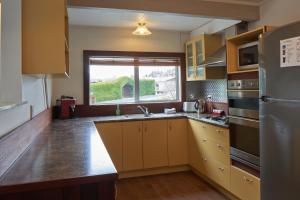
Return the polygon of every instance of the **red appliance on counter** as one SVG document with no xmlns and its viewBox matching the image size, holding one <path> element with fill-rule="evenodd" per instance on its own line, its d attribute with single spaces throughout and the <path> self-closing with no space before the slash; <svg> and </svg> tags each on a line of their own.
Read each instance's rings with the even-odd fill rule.
<svg viewBox="0 0 300 200">
<path fill-rule="evenodd" d="M 62 119 L 66 119 L 73 118 L 74 116 L 75 109 L 76 105 L 76 99 L 72 98 L 74 97 L 62 96 L 61 99 L 59 99 L 56 101 L 58 106 L 60 107 L 59 112 L 59 118 Z"/>
</svg>

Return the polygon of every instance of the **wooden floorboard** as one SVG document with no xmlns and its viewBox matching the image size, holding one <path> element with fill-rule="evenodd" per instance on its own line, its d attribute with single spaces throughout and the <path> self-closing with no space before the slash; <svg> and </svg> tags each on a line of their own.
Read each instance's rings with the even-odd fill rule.
<svg viewBox="0 0 300 200">
<path fill-rule="evenodd" d="M 180 172 L 171 174 L 142 177 L 125 179 L 120 180 L 117 184 L 117 200 L 227 200 L 227 198 L 214 189 L 209 185 L 201 179 L 191 172 Z"/>
</svg>

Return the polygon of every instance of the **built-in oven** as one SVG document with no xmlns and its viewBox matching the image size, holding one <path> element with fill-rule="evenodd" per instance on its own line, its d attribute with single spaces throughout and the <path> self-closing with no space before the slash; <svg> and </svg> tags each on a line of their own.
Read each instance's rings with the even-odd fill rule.
<svg viewBox="0 0 300 200">
<path fill-rule="evenodd" d="M 229 111 L 229 115 L 248 118 L 254 119 L 258 119 L 259 117 L 259 93 L 258 86 L 259 88 L 259 83 L 257 79 L 248 79 L 246 80 L 232 80 L 228 81 L 228 97 Z"/>
<path fill-rule="evenodd" d="M 260 168 L 259 131 L 259 83 L 258 79 L 246 79 L 242 80 L 228 80 L 228 92 L 229 114 L 230 141 L 231 149 L 231 157 L 232 159 L 247 165 L 257 170 Z"/>
<path fill-rule="evenodd" d="M 230 151 L 231 155 L 231 159 L 235 160 L 253 168 L 259 171 L 260 167 L 260 160 L 259 137 L 259 122 L 258 120 L 242 118 L 240 117 L 229 116 L 230 139 L 230 144 L 231 146 Z"/>
</svg>

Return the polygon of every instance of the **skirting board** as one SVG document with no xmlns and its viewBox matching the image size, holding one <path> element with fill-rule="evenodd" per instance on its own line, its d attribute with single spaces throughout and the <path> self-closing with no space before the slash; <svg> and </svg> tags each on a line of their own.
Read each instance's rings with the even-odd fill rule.
<svg viewBox="0 0 300 200">
<path fill-rule="evenodd" d="M 195 173 L 197 175 L 206 182 L 221 193 L 225 195 L 228 199 L 233 200 L 240 200 L 240 199 L 236 197 L 231 193 L 211 180 L 204 175 L 202 174 L 192 167 L 190 167 L 193 173 Z"/>
<path fill-rule="evenodd" d="M 187 165 L 181 165 L 183 166 L 165 167 L 157 168 L 153 169 L 149 169 L 126 172 L 120 172 L 119 175 L 119 179 L 130 178 L 135 177 L 148 176 L 152 175 L 165 174 L 179 172 L 185 171 L 189 171 L 192 169 Z"/>
</svg>

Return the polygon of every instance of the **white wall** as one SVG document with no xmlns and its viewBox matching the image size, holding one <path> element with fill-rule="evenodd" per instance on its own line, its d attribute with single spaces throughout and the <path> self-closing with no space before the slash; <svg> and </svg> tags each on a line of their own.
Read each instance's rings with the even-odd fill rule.
<svg viewBox="0 0 300 200">
<path fill-rule="evenodd" d="M 132 35 L 132 29 L 95 27 L 79 26 L 71 26 L 69 30 L 70 46 L 70 79 L 62 77 L 53 77 L 53 97 L 52 102 L 53 102 L 62 95 L 74 96 L 78 100 L 77 104 L 83 104 L 83 50 L 98 50 L 121 51 L 135 51 L 158 52 L 184 52 L 184 42 L 189 39 L 189 33 L 185 33 L 166 31 L 160 31 L 150 30 L 154 33 L 151 36 L 143 37 Z"/>
<path fill-rule="evenodd" d="M 257 21 L 250 24 L 250 28 L 252 28 L 264 25 L 279 26 L 291 23 L 300 20 L 300 0 L 265 0 L 260 9 L 260 20 Z"/>
<path fill-rule="evenodd" d="M 1 28 L 2 32 L 1 35 L 1 66 L 1 89 L 0 100 L 3 102 L 7 102 L 20 103 L 22 100 L 22 87 L 21 64 L 21 54 L 22 56 L 21 47 L 22 43 L 21 42 L 21 0 L 2 0 L 2 19 Z"/>
<path fill-rule="evenodd" d="M 2 31 L 1 38 L 1 50 L 2 56 L 1 62 L 0 85 L 0 102 L 19 103 L 26 101 L 29 103 L 27 104 L 23 104 L 10 110 L 0 111 L 0 137 L 30 119 L 31 115 L 35 116 L 47 108 L 45 97 L 45 85 L 42 76 L 22 76 L 22 43 L 21 38 L 22 34 L 21 13 L 21 0 L 2 0 L 2 20 L 1 27 Z M 47 77 L 48 95 L 51 100 L 51 77 Z"/>
</svg>

